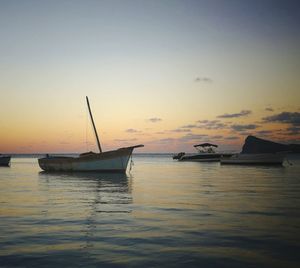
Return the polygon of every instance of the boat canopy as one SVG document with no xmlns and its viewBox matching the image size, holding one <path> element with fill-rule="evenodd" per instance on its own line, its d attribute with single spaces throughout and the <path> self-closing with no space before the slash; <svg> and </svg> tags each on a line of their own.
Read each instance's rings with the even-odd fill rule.
<svg viewBox="0 0 300 268">
<path fill-rule="evenodd" d="M 202 144 L 194 145 L 194 147 L 216 147 L 217 149 L 218 145 L 213 144 L 209 143 L 204 143 Z"/>
<path fill-rule="evenodd" d="M 284 152 L 290 151 L 290 149 L 288 145 L 286 145 L 267 140 L 262 139 L 249 135 L 245 140 L 245 142 L 242 149 L 242 154 L 250 154 L 269 153 Z"/>
</svg>

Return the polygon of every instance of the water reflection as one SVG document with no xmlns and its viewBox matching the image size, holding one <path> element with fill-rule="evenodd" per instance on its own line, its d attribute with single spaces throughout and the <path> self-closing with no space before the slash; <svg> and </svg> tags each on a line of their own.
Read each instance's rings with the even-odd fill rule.
<svg viewBox="0 0 300 268">
<path fill-rule="evenodd" d="M 299 197 L 300 181 L 299 183 L 300 160 L 290 167 L 260 167 L 221 166 L 217 163 L 213 164 L 172 162 L 169 157 L 162 156 L 152 157 L 137 157 L 132 179 L 125 174 L 81 173 L 52 173 L 40 172 L 37 162 L 26 159 L 16 162 L 10 169 L 0 170 L 1 183 L 0 194 L 0 249 L 0 262 L 3 267 L 20 267 L 20 264 L 27 267 L 142 267 L 177 267 L 278 267 L 298 267 L 299 257 L 294 253 L 299 251 L 299 242 L 295 234 L 299 233 L 300 220 Z"/>
<path fill-rule="evenodd" d="M 49 197 L 49 201 L 55 200 L 55 196 L 59 198 L 55 201 L 61 202 L 62 197 L 64 202 L 75 202 L 81 205 L 88 204 L 92 208 L 98 212 L 121 212 L 123 211 L 107 210 L 104 208 L 113 208 L 112 205 L 129 204 L 132 202 L 131 191 L 131 178 L 125 174 L 119 173 L 82 173 L 78 172 L 74 173 L 55 173 L 39 172 L 40 186 L 42 191 L 48 190 Z M 61 191 L 65 192 L 62 196 Z M 57 191 L 59 191 L 58 195 L 56 196 Z"/>
<path fill-rule="evenodd" d="M 106 225 L 106 221 L 113 223 L 113 219 L 132 212 L 131 205 L 132 201 L 131 190 L 131 177 L 121 173 L 86 173 L 82 172 L 70 173 L 56 173 L 40 172 L 39 177 L 40 191 L 47 195 L 45 200 L 43 213 L 46 218 L 58 217 L 64 221 L 61 222 L 63 230 L 67 226 L 77 231 L 80 235 L 80 249 L 93 249 L 96 242 L 97 232 L 100 225 Z"/>
<path fill-rule="evenodd" d="M 39 177 L 42 179 L 65 179 L 69 178 L 70 179 L 74 179 L 92 181 L 106 180 L 108 181 L 121 182 L 126 181 L 128 177 L 127 174 L 123 173 L 113 173 L 115 172 L 108 173 L 100 172 L 102 173 L 96 172 L 52 172 L 42 171 L 40 172 L 39 173 Z"/>
</svg>

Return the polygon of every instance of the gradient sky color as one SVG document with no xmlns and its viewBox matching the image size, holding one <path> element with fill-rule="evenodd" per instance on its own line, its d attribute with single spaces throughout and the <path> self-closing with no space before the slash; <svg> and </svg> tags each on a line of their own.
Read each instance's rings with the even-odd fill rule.
<svg viewBox="0 0 300 268">
<path fill-rule="evenodd" d="M 95 120 L 104 150 L 142 143 L 146 146 L 138 152 L 164 152 L 193 151 L 192 145 L 201 142 L 216 142 L 223 150 L 230 149 L 239 150 L 248 133 L 276 141 L 295 142 L 300 141 L 300 5 L 298 1 L 224 1 L 71 1 L 0 1 L 0 153 L 65 152 L 81 152 L 87 150 L 97 150 L 87 112 L 85 96 L 89 96 Z"/>
</svg>

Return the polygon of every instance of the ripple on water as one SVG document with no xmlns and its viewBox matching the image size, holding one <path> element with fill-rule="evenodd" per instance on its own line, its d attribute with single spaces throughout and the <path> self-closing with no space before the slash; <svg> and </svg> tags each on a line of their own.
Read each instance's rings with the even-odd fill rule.
<svg viewBox="0 0 300 268">
<path fill-rule="evenodd" d="M 0 193 L 0 266 L 9 267 L 120 267 L 128 266 L 133 267 L 149 266 L 154 267 L 297 267 L 300 261 L 298 252 L 300 247 L 296 234 L 300 233 L 300 190 L 299 171 L 300 161 L 296 159 L 293 166 L 280 168 L 220 166 L 219 163 L 183 163 L 172 161 L 169 156 L 144 156 L 135 156 L 135 166 L 130 174 L 87 174 L 83 173 L 63 174 L 49 174 L 40 172 L 35 159 L 13 160 L 11 168 L 0 169 L 1 184 Z"/>
</svg>

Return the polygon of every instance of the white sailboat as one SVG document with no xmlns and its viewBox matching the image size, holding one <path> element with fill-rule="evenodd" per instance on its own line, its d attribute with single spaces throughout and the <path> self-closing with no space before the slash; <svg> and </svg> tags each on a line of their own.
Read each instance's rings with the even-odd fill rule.
<svg viewBox="0 0 300 268">
<path fill-rule="evenodd" d="M 126 172 L 127 167 L 132 153 L 135 148 L 143 147 L 145 145 L 138 145 L 127 147 L 120 148 L 116 150 L 102 152 L 101 146 L 93 118 L 89 102 L 88 97 L 86 97 L 87 104 L 90 116 L 95 134 L 99 151 L 99 153 L 90 152 L 81 154 L 77 157 L 47 156 L 46 158 L 42 158 L 38 159 L 39 164 L 40 168 L 46 171 L 62 171 L 66 172 L 75 171 L 87 171 L 110 172 Z"/>
</svg>

